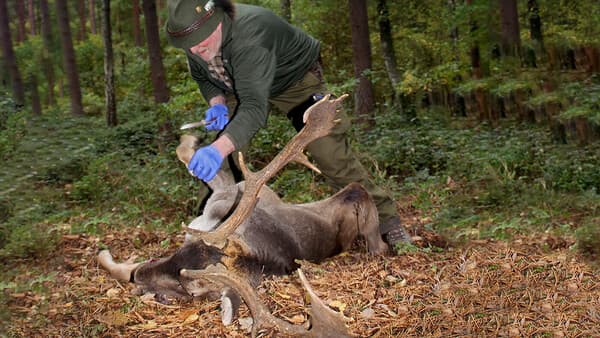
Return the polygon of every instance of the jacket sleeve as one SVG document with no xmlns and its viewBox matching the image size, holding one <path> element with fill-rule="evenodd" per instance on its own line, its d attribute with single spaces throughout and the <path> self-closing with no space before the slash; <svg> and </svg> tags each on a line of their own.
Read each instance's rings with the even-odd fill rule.
<svg viewBox="0 0 600 338">
<path fill-rule="evenodd" d="M 240 149 L 249 142 L 259 129 L 265 126 L 268 118 L 270 90 L 275 75 L 276 59 L 273 53 L 264 48 L 255 46 L 249 46 L 241 49 L 233 53 L 231 59 L 234 75 L 235 89 L 239 104 L 235 115 L 225 129 L 224 132 L 232 141 L 236 149 Z"/>
<path fill-rule="evenodd" d="M 210 80 L 206 76 L 205 72 L 194 60 L 187 56 L 187 59 L 190 73 L 192 77 L 197 83 L 202 94 L 204 98 L 207 103 L 214 97 L 220 95 L 224 95 L 223 90 L 212 84 Z"/>
</svg>

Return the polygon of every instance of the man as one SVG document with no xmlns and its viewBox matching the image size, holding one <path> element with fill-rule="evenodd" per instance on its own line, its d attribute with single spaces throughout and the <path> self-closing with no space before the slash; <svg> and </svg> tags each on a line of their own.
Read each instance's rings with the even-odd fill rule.
<svg viewBox="0 0 600 338">
<path fill-rule="evenodd" d="M 198 84 L 202 94 L 210 106 L 205 115 L 206 129 L 221 131 L 213 143 L 197 150 L 189 164 L 189 169 L 196 176 L 206 182 L 210 181 L 222 167 L 224 159 L 235 151 L 241 151 L 259 129 L 265 127 L 269 111 L 272 106 L 287 114 L 297 131 L 303 127 L 302 116 L 305 110 L 327 93 L 322 76 L 319 42 L 299 29 L 291 25 L 267 9 L 220 0 L 168 0 L 169 17 L 166 27 L 168 40 L 174 46 L 185 50 L 191 74 Z M 360 182 L 370 193 L 377 204 L 380 220 L 380 230 L 385 241 L 392 247 L 401 242 L 410 242 L 410 238 L 401 224 L 393 200 L 371 181 L 368 174 L 351 151 L 346 141 L 345 133 L 351 124 L 349 118 L 344 114 L 341 121 L 328 136 L 319 139 L 308 145 L 307 149 L 319 168 L 336 190 L 352 182 Z M 233 108 L 230 115 L 228 105 Z"/>
</svg>

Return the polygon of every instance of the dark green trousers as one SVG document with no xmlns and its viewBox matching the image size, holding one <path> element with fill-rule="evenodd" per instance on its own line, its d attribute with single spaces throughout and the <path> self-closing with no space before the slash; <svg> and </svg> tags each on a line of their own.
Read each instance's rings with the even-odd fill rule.
<svg viewBox="0 0 600 338">
<path fill-rule="evenodd" d="M 341 122 L 335 126 L 331 133 L 310 143 L 307 148 L 309 155 L 332 187 L 338 190 L 353 182 L 357 182 L 363 185 L 371 195 L 375 202 L 379 213 L 380 229 L 381 234 L 387 233 L 390 229 L 385 229 L 380 226 L 397 214 L 395 203 L 386 192 L 372 181 L 369 174 L 352 151 L 346 139 L 346 134 L 351 124 L 350 119 L 345 112 L 340 112 Z M 270 99 L 270 104 L 282 112 L 287 113 L 304 102 L 315 93 L 324 94 L 329 93 L 320 75 L 320 68 L 316 71 L 312 70 L 307 73 L 302 80 L 290 87 L 281 94 Z M 230 111 L 234 111 L 234 101 L 229 101 L 234 97 L 228 97 L 228 105 L 230 105 Z M 231 171 L 228 161 L 224 161 L 223 170 Z M 233 158 L 237 164 L 237 153 L 233 153 Z M 245 153 L 244 149 L 240 150 Z"/>
</svg>

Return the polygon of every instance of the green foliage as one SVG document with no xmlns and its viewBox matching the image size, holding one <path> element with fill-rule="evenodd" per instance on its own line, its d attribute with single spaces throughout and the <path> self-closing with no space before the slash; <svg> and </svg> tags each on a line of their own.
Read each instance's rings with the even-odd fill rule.
<svg viewBox="0 0 600 338">
<path fill-rule="evenodd" d="M 16 111 L 14 102 L 11 96 L 7 93 L 3 91 L 0 91 L 0 131 L 1 131 L 7 128 L 7 121 L 10 115 L 12 115 Z"/>
<path fill-rule="evenodd" d="M 600 126 L 600 77 L 596 76 L 596 78 L 590 79 L 588 83 L 576 82 L 569 83 L 563 86 L 562 90 L 564 94 L 571 101 L 571 106 L 559 115 L 564 119 L 568 119 L 576 117 L 585 117 L 598 126 Z"/>
<path fill-rule="evenodd" d="M 453 239 L 460 240 L 484 237 L 505 238 L 532 231 L 563 231 L 564 227 L 552 225 L 568 215 L 583 215 L 584 219 L 596 217 L 600 203 L 600 177 L 597 169 L 600 165 L 600 155 L 595 144 L 583 148 L 572 145 L 559 145 L 552 143 L 550 134 L 545 129 L 511 123 L 504 124 L 495 129 L 480 125 L 477 129 L 453 128 L 431 111 L 419 115 L 420 126 L 404 122 L 399 114 L 389 113 L 376 119 L 378 128 L 360 135 L 357 147 L 372 158 L 377 165 L 372 171 L 383 170 L 388 179 L 399 183 L 387 183 L 399 186 L 397 193 L 415 196 L 413 205 L 433 217 L 431 226 Z"/>
<path fill-rule="evenodd" d="M 515 79 L 503 80 L 499 79 L 497 87 L 491 89 L 491 93 L 499 97 L 509 97 L 512 93 L 520 91 L 529 91 L 535 89 L 536 85 L 533 81 L 524 79 Z"/>
<path fill-rule="evenodd" d="M 6 119 L 3 123 L 3 128 L 0 128 L 0 160 L 8 160 L 14 153 L 20 139 L 26 135 L 26 112 L 16 112 L 6 111 Z"/>
<path fill-rule="evenodd" d="M 104 97 L 104 80 L 103 76 L 104 62 L 104 47 L 101 35 L 89 35 L 88 39 L 83 40 L 74 46 L 76 55 L 77 66 L 81 88 L 85 88 L 96 96 L 100 97 Z"/>
<path fill-rule="evenodd" d="M 58 240 L 57 232 L 53 227 L 47 224 L 31 224 L 25 223 L 16 225 L 14 221 L 9 223 L 13 225 L 12 229 L 7 229 L 2 225 L 0 228 L 0 232 L 4 238 L 5 245 L 0 248 L 0 261 L 4 259 L 17 257 L 18 258 L 42 258 L 46 257 L 53 251 Z"/>
<path fill-rule="evenodd" d="M 101 233 L 105 228 L 125 224 L 174 229 L 197 211 L 199 182 L 190 177 L 174 155 L 178 135 L 177 126 L 201 118 L 206 105 L 188 73 L 184 52 L 165 45 L 163 59 L 172 100 L 166 104 L 153 104 L 147 49 L 132 44 L 131 2 L 117 0 L 113 7 L 116 91 L 120 126 L 107 130 L 104 120 L 103 43 L 100 34 L 91 34 L 75 46 L 86 119 L 68 117 L 69 97 L 58 97 L 58 103 L 40 119 L 14 110 L 14 104 L 5 92 L 0 95 L 0 157 L 5 163 L 0 181 L 0 245 L 3 257 L 36 257 L 52 250 L 56 233 L 50 225 L 68 220 L 71 232 Z M 591 225 L 599 211 L 591 206 L 598 201 L 600 160 L 596 145 L 583 147 L 554 145 L 545 129 L 506 122 L 495 128 L 480 123 L 472 129 L 473 120 L 453 118 L 446 112 L 430 110 L 408 118 L 406 112 L 386 111 L 384 106 L 376 117 L 376 128 L 364 133 L 357 127 L 358 141 L 354 142 L 379 183 L 393 189 L 395 194 L 414 195 L 414 205 L 433 217 L 430 226 L 451 233 L 454 238 L 489 237 L 505 238 L 534 229 L 565 229 L 559 220 L 576 214 Z M 397 61 L 402 80 L 397 89 L 389 87 L 375 20 L 370 20 L 371 43 L 374 53 L 372 68 L 367 73 L 381 98 L 394 90 L 420 103 L 421 96 L 451 91 L 466 97 L 480 89 L 495 97 L 509 97 L 517 92 L 532 93 L 526 104 L 539 109 L 552 102 L 564 108 L 559 117 L 566 121 L 579 117 L 600 125 L 598 79 L 545 73 L 541 63 L 536 70 L 525 72 L 517 59 L 497 58 L 492 54 L 498 43 L 499 15 L 495 1 L 475 0 L 470 5 L 445 2 L 388 0 Z M 352 92 L 355 86 L 348 9 L 336 2 L 300 0 L 293 2 L 293 22 L 321 41 L 321 51 L 330 88 L 337 94 Z M 539 0 L 546 48 L 561 54 L 572 48 L 598 45 L 598 3 L 588 0 L 575 3 L 561 0 L 560 4 Z M 321 177 L 292 165 L 270 183 L 287 201 L 304 202 L 331 194 Z M 262 168 L 294 133 L 285 117 L 274 115 L 269 118 L 269 130 L 260 130 L 248 152 L 251 167 Z M 15 48 L 21 74 L 42 74 L 43 44 L 39 36 L 33 36 Z M 469 51 L 476 43 L 480 50 L 483 79 L 472 79 Z M 523 45 L 535 49 L 541 47 L 528 38 L 525 2 L 519 3 Z M 550 76 L 560 84 L 554 92 L 541 91 L 540 84 Z M 278 0 L 256 0 L 251 2 L 278 11 Z M 52 49 L 49 56 L 58 69 L 61 65 L 58 48 Z M 376 18 L 375 2 L 368 2 L 370 18 Z M 214 134 L 194 130 L 208 142 Z M 41 80 L 42 99 L 48 89 Z M 158 15 L 165 19 L 166 10 Z"/>
<path fill-rule="evenodd" d="M 22 43 L 17 45 L 14 49 L 16 59 L 18 60 L 18 65 L 22 74 L 34 74 L 41 73 L 41 61 L 44 54 L 44 49 L 42 40 L 40 35 L 35 36 L 30 37 Z"/>
<path fill-rule="evenodd" d="M 594 218 L 589 221 L 578 228 L 575 233 L 577 240 L 577 248 L 582 252 L 596 258 L 600 258 L 600 218 Z"/>
</svg>

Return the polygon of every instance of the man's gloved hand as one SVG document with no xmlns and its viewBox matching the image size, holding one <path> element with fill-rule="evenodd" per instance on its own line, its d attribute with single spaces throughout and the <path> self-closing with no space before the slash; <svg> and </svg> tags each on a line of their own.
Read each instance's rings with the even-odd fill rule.
<svg viewBox="0 0 600 338">
<path fill-rule="evenodd" d="M 201 148 L 196 151 L 193 156 L 189 163 L 188 168 L 197 178 L 201 179 L 206 182 L 212 180 L 220 168 L 223 161 L 223 158 L 218 150 L 214 146 L 210 145 Z"/>
<path fill-rule="evenodd" d="M 215 104 L 208 109 L 205 114 L 206 128 L 208 130 L 213 130 L 218 131 L 222 130 L 229 121 L 228 116 L 228 109 L 226 105 L 222 104 Z"/>
</svg>

